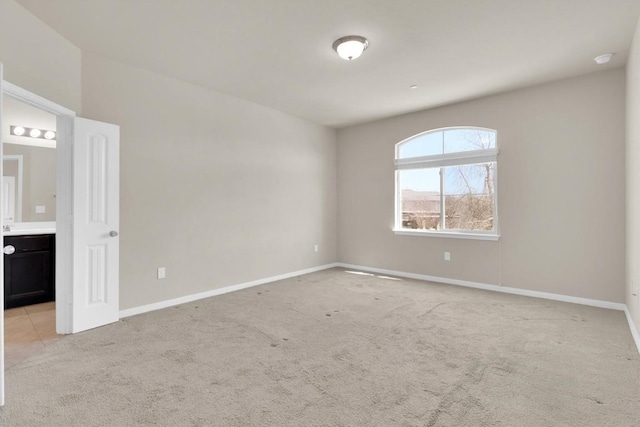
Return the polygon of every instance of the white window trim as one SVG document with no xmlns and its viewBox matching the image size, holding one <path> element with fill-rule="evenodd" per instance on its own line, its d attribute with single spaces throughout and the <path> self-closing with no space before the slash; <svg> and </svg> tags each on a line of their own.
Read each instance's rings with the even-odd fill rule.
<svg viewBox="0 0 640 427">
<path fill-rule="evenodd" d="M 395 215 L 393 232 L 397 235 L 450 238 L 495 241 L 500 239 L 498 215 L 498 166 L 497 157 L 499 153 L 497 137 L 497 132 L 493 129 L 470 126 L 461 126 L 436 129 L 420 133 L 396 144 L 395 175 Z M 402 215 L 398 184 L 398 172 L 402 170 L 434 168 L 470 164 L 484 163 L 495 162 L 494 199 L 494 230 L 490 231 L 458 230 L 449 229 L 439 230 L 431 230 L 409 229 L 402 228 Z M 477 129 L 495 132 L 496 136 L 496 148 L 490 149 L 475 150 L 401 159 L 397 158 L 400 146 L 404 143 L 418 137 L 429 133 L 442 132 L 454 129 Z"/>
<path fill-rule="evenodd" d="M 440 231 L 438 230 L 428 230 L 406 229 L 402 229 L 394 228 L 393 230 L 394 234 L 399 235 L 413 236 L 430 237 L 451 238 L 462 239 L 479 240 L 496 241 L 500 239 L 500 235 L 492 232 L 483 233 L 464 230 L 463 231 L 449 230 Z"/>
<path fill-rule="evenodd" d="M 499 151 L 497 147 L 493 149 L 477 150 L 426 156 L 401 159 L 395 159 L 396 169 L 397 170 L 424 168 L 432 168 L 481 163 L 496 162 Z"/>
</svg>

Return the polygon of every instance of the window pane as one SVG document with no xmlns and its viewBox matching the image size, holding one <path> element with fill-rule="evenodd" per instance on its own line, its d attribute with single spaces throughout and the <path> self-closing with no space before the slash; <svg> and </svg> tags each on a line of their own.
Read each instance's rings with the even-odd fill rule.
<svg viewBox="0 0 640 427">
<path fill-rule="evenodd" d="M 398 187 L 400 192 L 400 196 L 402 219 L 402 228 L 413 229 L 440 229 L 440 168 L 434 168 L 432 169 L 425 169 L 403 170 L 398 171 Z"/>
<path fill-rule="evenodd" d="M 430 132 L 432 133 L 423 134 L 403 143 L 399 146 L 398 157 L 400 159 L 425 156 L 439 154 L 443 154 L 443 132 Z"/>
<path fill-rule="evenodd" d="M 495 132 L 481 129 L 453 129 L 444 131 L 444 153 L 450 153 L 495 148 Z"/>
<path fill-rule="evenodd" d="M 445 210 L 445 221 L 446 229 L 479 230 L 493 230 L 494 216 L 494 191 L 495 163 L 490 163 L 455 166 L 445 168 L 444 184 Z"/>
</svg>

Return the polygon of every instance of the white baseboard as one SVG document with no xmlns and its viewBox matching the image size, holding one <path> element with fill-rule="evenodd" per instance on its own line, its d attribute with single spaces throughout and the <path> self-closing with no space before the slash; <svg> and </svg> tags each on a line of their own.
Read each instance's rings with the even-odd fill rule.
<svg viewBox="0 0 640 427">
<path fill-rule="evenodd" d="M 119 314 L 120 318 L 123 318 L 165 308 L 227 293 L 261 285 L 276 281 L 282 280 L 331 268 L 337 267 L 338 263 L 332 263 L 324 265 L 306 269 L 284 274 L 225 287 L 204 292 L 185 296 L 177 298 L 123 310 Z"/>
<path fill-rule="evenodd" d="M 572 303 L 610 309 L 622 311 L 626 310 L 626 305 L 622 303 L 617 303 L 606 301 L 575 297 L 558 294 L 494 285 L 468 281 L 417 274 L 385 269 L 374 268 L 343 263 L 337 263 L 337 267 L 352 269 L 381 274 L 442 283 L 506 293 Z"/>
<path fill-rule="evenodd" d="M 627 306 L 626 305 L 624 310 L 626 317 L 628 321 L 631 332 L 633 338 L 639 353 L 640 353 L 640 335 L 637 330 Z"/>
<path fill-rule="evenodd" d="M 448 284 L 505 293 L 578 304 L 616 310 L 624 311 L 630 327 L 631 333 L 639 353 L 640 353 L 640 336 L 631 317 L 629 310 L 625 304 L 563 295 L 481 283 L 398 271 L 394 270 L 375 268 L 344 263 L 333 263 L 324 265 L 275 276 L 234 285 L 164 301 L 128 309 L 120 311 L 119 316 L 123 318 L 169 307 L 219 295 L 294 277 L 332 268 L 339 267 L 367 272 L 414 279 Z"/>
</svg>

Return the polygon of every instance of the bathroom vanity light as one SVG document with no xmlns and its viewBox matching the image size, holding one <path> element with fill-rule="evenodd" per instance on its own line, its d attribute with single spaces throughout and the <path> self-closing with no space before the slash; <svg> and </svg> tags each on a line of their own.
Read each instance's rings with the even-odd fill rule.
<svg viewBox="0 0 640 427">
<path fill-rule="evenodd" d="M 30 128 L 19 126 L 10 126 L 10 134 L 12 135 L 26 137 L 36 138 L 40 139 L 53 140 L 56 138 L 56 132 L 51 130 L 45 130 L 34 128 Z"/>
<path fill-rule="evenodd" d="M 365 37 L 354 35 L 339 38 L 333 44 L 333 48 L 338 54 L 342 58 L 346 60 L 351 60 L 356 59 L 361 56 L 363 52 L 368 46 L 368 41 Z"/>
</svg>

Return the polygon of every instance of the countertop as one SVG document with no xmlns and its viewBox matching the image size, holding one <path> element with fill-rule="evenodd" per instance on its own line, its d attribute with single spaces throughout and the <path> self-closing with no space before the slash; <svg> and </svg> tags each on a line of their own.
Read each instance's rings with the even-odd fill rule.
<svg viewBox="0 0 640 427">
<path fill-rule="evenodd" d="M 20 223 L 6 224 L 10 227 L 10 231 L 3 231 L 3 236 L 37 235 L 52 234 L 56 233 L 56 222 L 29 222 L 27 223 Z"/>
</svg>

